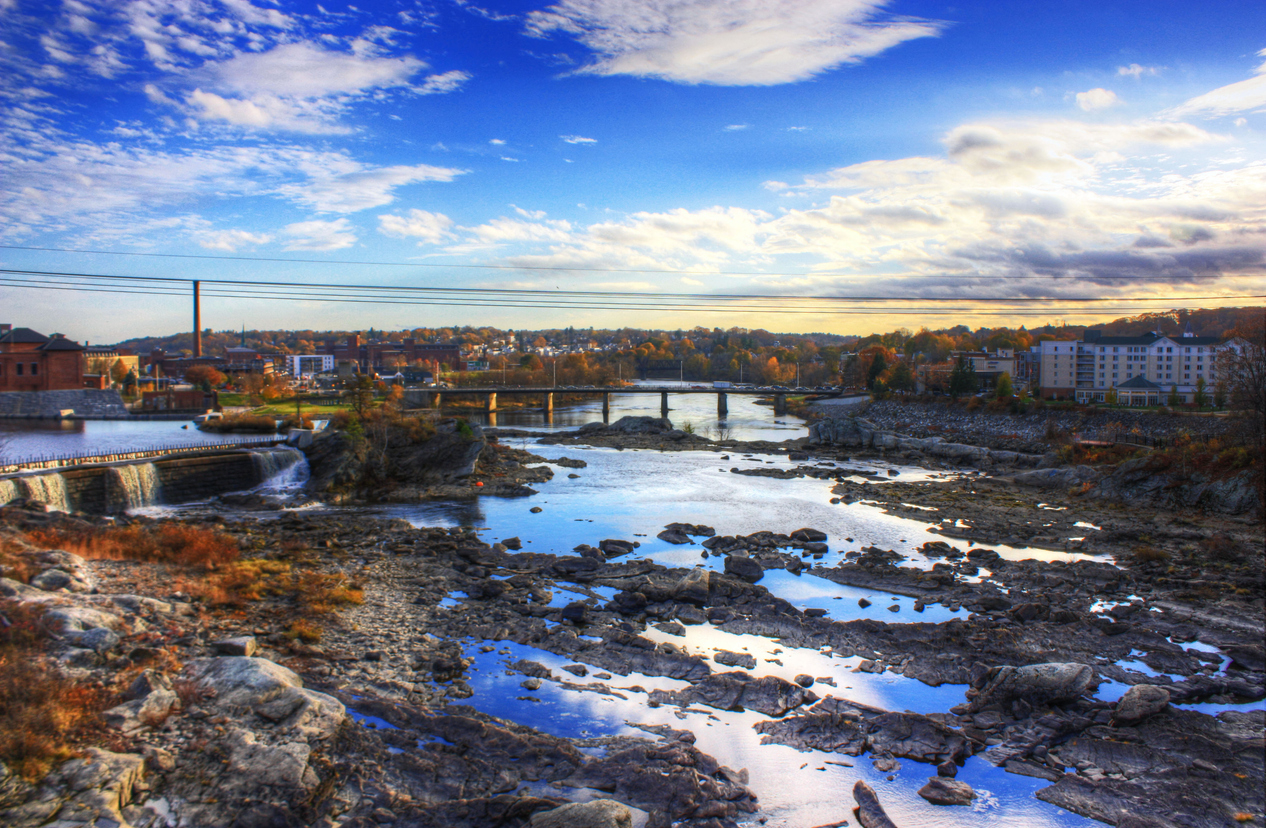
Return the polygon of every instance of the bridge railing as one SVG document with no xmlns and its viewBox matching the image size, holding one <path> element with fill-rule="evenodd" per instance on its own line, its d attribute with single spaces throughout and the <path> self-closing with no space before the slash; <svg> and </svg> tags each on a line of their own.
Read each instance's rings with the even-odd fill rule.
<svg viewBox="0 0 1266 828">
<path fill-rule="evenodd" d="M 33 470 L 62 468 L 70 466 L 86 465 L 213 452 L 227 448 L 240 449 L 271 447 L 285 442 L 285 436 L 264 438 L 247 438 L 211 443 L 191 443 L 170 444 L 143 449 L 102 454 L 77 454 L 43 455 L 21 459 L 14 462 L 0 463 L 0 475 Z"/>
</svg>

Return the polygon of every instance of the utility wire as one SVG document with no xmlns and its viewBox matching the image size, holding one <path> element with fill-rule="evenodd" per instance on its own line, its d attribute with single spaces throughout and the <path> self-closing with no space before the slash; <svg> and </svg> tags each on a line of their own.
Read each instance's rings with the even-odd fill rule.
<svg viewBox="0 0 1266 828">
<path fill-rule="evenodd" d="M 547 298 L 550 307 L 562 300 L 577 298 L 593 301 L 611 301 L 627 299 L 719 302 L 772 300 L 780 303 L 795 302 L 892 302 L 897 301 L 1025 304 L 1033 302 L 1080 303 L 1125 302 L 1141 302 L 1165 304 L 1181 301 L 1233 300 L 1266 298 L 1266 294 L 1147 297 L 1024 296 L 1020 297 L 986 296 L 982 297 L 902 296 L 787 296 L 772 294 L 695 294 L 639 292 L 561 291 L 530 289 L 423 287 L 283 282 L 260 280 L 198 280 L 207 296 L 219 286 L 243 286 L 253 289 L 267 288 L 304 291 L 300 298 L 311 298 L 314 290 L 323 292 L 328 296 L 358 296 L 338 291 L 384 291 L 406 293 L 500 297 L 506 296 L 533 299 Z M 0 269 L 0 273 L 29 276 L 156 282 L 175 284 L 189 283 L 196 280 L 165 277 L 114 275 L 71 272 Z"/>
</svg>

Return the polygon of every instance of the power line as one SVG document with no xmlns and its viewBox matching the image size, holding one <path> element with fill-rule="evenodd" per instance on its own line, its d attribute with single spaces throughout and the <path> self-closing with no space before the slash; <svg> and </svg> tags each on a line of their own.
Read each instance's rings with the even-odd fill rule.
<svg viewBox="0 0 1266 828">
<path fill-rule="evenodd" d="M 839 273 L 811 272 L 729 271 L 680 270 L 656 268 L 616 268 L 533 265 L 487 264 L 342 260 L 247 256 L 217 256 L 213 255 L 96 250 L 89 249 L 10 245 L 0 245 L 0 249 L 26 251 L 139 257 L 244 262 L 425 268 L 515 271 L 519 272 L 620 273 L 634 274 L 643 273 L 688 276 L 777 276 L 781 277 L 832 276 L 848 279 L 866 279 L 875 277 L 853 276 Z M 1058 276 L 1044 274 L 978 274 L 967 277 L 972 280 L 995 279 L 1015 280 L 1019 279 L 1074 280 L 1080 278 L 1072 275 Z M 1094 279 L 1118 281 L 1139 279 L 1132 275 L 1097 275 Z M 881 277 L 885 279 L 908 279 L 927 278 L 921 274 L 890 274 Z"/>
<path fill-rule="evenodd" d="M 574 291 L 498 288 L 463 288 L 424 286 L 398 286 L 288 282 L 253 280 L 199 279 L 210 295 L 232 295 L 215 291 L 216 286 L 243 286 L 257 290 L 262 288 L 306 291 L 286 298 L 315 298 L 314 289 L 330 297 L 345 295 L 352 298 L 357 294 L 343 294 L 339 291 L 385 291 L 403 293 L 480 296 L 494 298 L 507 296 L 528 299 L 547 299 L 552 307 L 561 300 L 614 301 L 623 299 L 720 302 L 762 301 L 791 302 L 892 302 L 897 301 L 1023 304 L 1034 302 L 1068 303 L 1135 302 L 1166 304 L 1182 301 L 1265 299 L 1266 294 L 1144 297 L 1019 296 L 950 297 L 934 296 L 827 296 L 823 295 L 791 296 L 772 294 L 704 294 L 602 291 Z M 0 269 L 0 273 L 28 276 L 155 282 L 183 284 L 194 280 L 166 277 L 117 275 L 71 272 Z"/>
<path fill-rule="evenodd" d="M 833 306 L 821 308 L 753 306 L 736 302 L 728 305 L 644 303 L 601 304 L 594 301 L 551 301 L 543 297 L 538 301 L 489 297 L 475 298 L 422 298 L 391 296 L 360 298 L 348 294 L 290 293 L 274 293 L 237 290 L 204 291 L 204 297 L 296 301 L 335 302 L 345 304 L 376 304 L 449 307 L 486 307 L 532 309 L 552 308 L 574 310 L 683 312 L 704 313 L 769 313 L 807 315 L 852 315 L 1005 316 L 1040 317 L 1059 312 L 1058 308 L 1011 308 L 1006 310 L 988 311 L 972 307 L 872 307 L 868 309 Z M 133 295 L 187 297 L 189 292 L 125 286 L 96 286 L 0 278 L 0 286 L 42 290 Z M 1103 299 L 1104 305 L 1078 308 L 1083 313 L 1117 313 L 1142 312 L 1172 304 L 1173 297 L 1152 301 L 1152 305 L 1135 307 L 1118 304 L 1121 300 Z M 1032 304 L 1033 299 L 1005 300 L 1009 304 L 1021 303 Z M 882 297 L 879 301 L 909 301 Z M 976 300 L 957 298 L 952 301 L 969 302 Z M 951 301 L 950 298 L 942 298 L 932 301 Z"/>
</svg>

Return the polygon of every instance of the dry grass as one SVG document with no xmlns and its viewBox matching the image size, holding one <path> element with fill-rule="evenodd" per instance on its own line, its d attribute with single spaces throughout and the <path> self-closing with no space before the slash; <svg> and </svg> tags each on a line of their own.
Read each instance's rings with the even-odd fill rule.
<svg viewBox="0 0 1266 828">
<path fill-rule="evenodd" d="M 215 529 L 172 523 L 166 523 L 153 527 L 137 526 L 101 528 L 79 531 L 40 529 L 30 531 L 27 536 L 30 541 L 41 548 L 62 549 L 88 559 L 129 560 L 167 563 L 190 567 L 214 568 L 237 560 L 240 554 L 238 542 L 234 538 Z"/>
<path fill-rule="evenodd" d="M 1134 549 L 1133 556 L 1136 561 L 1140 563 L 1157 562 L 1167 562 L 1170 558 L 1170 554 L 1164 550 L 1151 546 L 1139 546 Z"/>
<path fill-rule="evenodd" d="M 26 556 L 19 554 L 29 549 L 29 545 L 21 541 L 8 536 L 2 536 L 0 540 L 0 576 L 25 583 L 37 573 Z"/>
<path fill-rule="evenodd" d="M 102 688 L 75 685 L 55 672 L 43 658 L 46 635 L 41 623 L 42 609 L 24 606 L 15 602 L 2 602 L 0 606 L 0 703 L 0 759 L 17 774 L 30 781 L 38 781 L 56 764 L 77 755 L 76 747 L 101 726 L 99 713 L 111 704 L 111 696 Z"/>
<path fill-rule="evenodd" d="M 286 634 L 288 638 L 308 644 L 314 644 L 320 641 L 322 634 L 322 628 L 308 619 L 299 618 L 292 622 Z"/>
</svg>

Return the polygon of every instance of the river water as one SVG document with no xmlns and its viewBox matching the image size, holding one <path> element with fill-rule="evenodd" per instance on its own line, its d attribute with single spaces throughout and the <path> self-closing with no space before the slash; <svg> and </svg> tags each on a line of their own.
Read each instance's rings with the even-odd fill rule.
<svg viewBox="0 0 1266 828">
<path fill-rule="evenodd" d="M 585 469 L 558 468 L 535 496 L 384 506 L 362 510 L 424 526 L 473 526 L 489 544 L 517 535 L 525 550 L 567 554 L 577 545 L 617 537 L 641 543 L 632 555 L 674 567 L 720 567 L 722 558 L 702 556 L 699 545 L 672 545 L 654 536 L 670 522 L 702 523 L 728 535 L 812 527 L 827 533 L 830 552 L 817 565 L 834 566 L 846 552 L 873 545 L 909 556 L 904 565 L 928 568 L 932 562 L 916 551 L 925 541 L 943 538 L 930 530 L 939 521 L 933 510 L 920 520 L 888 515 L 872 504 L 831 505 L 830 482 L 806 478 L 782 480 L 733 474 L 730 468 L 788 468 L 787 460 L 722 452 L 665 452 L 537 445 L 532 437 L 508 441 L 553 460 L 565 455 L 587 462 Z M 874 786 L 895 821 L 901 826 L 1089 826 L 1098 824 L 1037 800 L 1032 794 L 1047 782 L 1003 772 L 977 757 L 968 761 L 957 777 L 974 786 L 979 796 L 971 807 L 947 808 L 930 805 L 915 793 L 935 771 L 932 767 L 904 759 L 896 771 L 879 772 L 865 755 L 857 757 L 763 745 L 752 726 L 763 717 L 752 712 L 677 713 L 676 708 L 648 706 L 649 690 L 679 688 L 683 683 L 652 676 L 617 677 L 609 683 L 621 696 L 602 695 L 548 680 L 530 697 L 518 686 L 522 675 L 506 675 L 506 665 L 522 657 L 539 661 L 570 681 L 558 655 L 507 642 L 467 641 L 466 654 L 477 659 L 467 677 L 476 694 L 466 702 L 489 713 L 565 737 L 639 733 L 634 724 L 665 725 L 695 732 L 698 747 L 734 769 L 746 768 L 763 809 L 749 823 L 801 828 L 852 818 L 852 785 L 860 778 Z M 965 686 L 932 687 L 891 673 L 876 675 L 852 672 L 860 659 L 789 647 L 759 637 L 734 635 L 700 624 L 680 638 L 652 629 L 645 634 L 709 658 L 718 649 L 749 653 L 757 659 L 754 675 L 777 675 L 790 680 L 801 672 L 836 682 L 814 687 L 820 695 L 832 694 L 885 709 L 938 713 L 964 700 Z M 89 422 L 65 426 L 0 423 L 11 435 L 10 456 L 133 449 L 176 442 L 216 442 L 218 438 L 169 422 Z M 890 623 L 942 622 L 962 613 L 934 604 L 917 613 L 910 598 L 841 586 L 813 575 L 770 570 L 760 584 L 799 607 L 820 607 L 836 620 L 868 618 Z M 778 418 L 750 398 L 731 397 L 728 424 L 735 439 L 781 440 L 805 434 L 803 424 L 793 418 Z M 499 415 L 497 424 L 545 430 L 568 429 L 600 418 L 600 402 L 557 410 L 549 424 L 539 412 L 517 411 Z M 670 417 L 679 427 L 688 422 L 701 434 L 716 424 L 714 396 L 675 397 Z M 899 480 L 926 479 L 945 474 L 911 466 L 855 461 L 839 464 Z M 612 419 L 628 414 L 659 416 L 659 394 L 612 398 Z M 265 491 L 286 493 L 303 482 L 307 464 L 298 464 L 262 486 Z M 1007 558 L 1075 559 L 1077 554 L 993 546 Z M 170 513 L 221 507 L 194 504 L 177 508 L 149 506 L 146 510 Z M 462 594 L 444 600 L 449 612 L 465 612 Z M 560 589 L 555 600 L 563 603 L 583 597 Z"/>
</svg>

